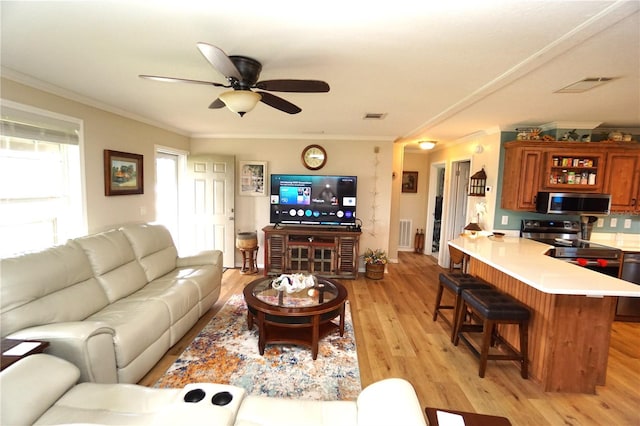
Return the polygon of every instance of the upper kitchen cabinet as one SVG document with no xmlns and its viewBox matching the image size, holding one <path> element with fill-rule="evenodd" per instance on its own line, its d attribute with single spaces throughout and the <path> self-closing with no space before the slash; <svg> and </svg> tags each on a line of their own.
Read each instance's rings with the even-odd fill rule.
<svg viewBox="0 0 640 426">
<path fill-rule="evenodd" d="M 602 152 L 594 152 L 579 150 L 573 150 L 566 148 L 559 148 L 546 151 L 544 157 L 542 186 L 543 190 L 553 192 L 583 192 L 602 193 L 604 177 L 602 172 L 605 167 L 605 154 Z M 582 143 L 580 149 L 586 144 Z"/>
<path fill-rule="evenodd" d="M 539 147 L 517 141 L 505 143 L 505 152 L 502 185 L 502 192 L 501 207 L 505 209 L 514 210 L 535 210 L 537 194 L 541 187 L 540 176 L 542 161 L 544 155 L 543 150 Z"/>
<path fill-rule="evenodd" d="M 639 200 L 640 198 L 640 150 L 636 145 L 636 149 L 620 150 L 612 151 L 607 154 L 607 173 L 605 177 L 604 188 L 604 193 L 611 193 L 611 211 L 622 213 L 636 213 L 640 212 Z"/>
<path fill-rule="evenodd" d="M 535 210 L 537 193 L 541 191 L 558 192 L 608 193 L 612 195 L 611 212 L 639 212 L 638 199 L 640 188 L 640 144 L 633 142 L 558 142 L 536 141 L 513 141 L 504 144 L 505 151 L 503 173 L 501 207 L 505 209 L 529 211 Z"/>
</svg>

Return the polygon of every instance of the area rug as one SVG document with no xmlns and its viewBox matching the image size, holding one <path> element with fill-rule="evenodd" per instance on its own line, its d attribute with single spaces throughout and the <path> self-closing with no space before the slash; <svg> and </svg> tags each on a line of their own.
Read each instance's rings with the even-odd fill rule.
<svg viewBox="0 0 640 426">
<path fill-rule="evenodd" d="M 263 356 L 259 355 L 257 326 L 248 331 L 246 316 L 246 306 L 243 295 L 233 295 L 154 386 L 157 387 L 181 387 L 194 382 L 210 382 L 227 384 L 243 387 L 248 394 L 314 400 L 355 400 L 361 390 L 360 378 L 355 340 L 349 302 L 346 305 L 344 336 L 340 337 L 337 330 L 319 341 L 317 360 L 313 360 L 310 347 L 278 344 L 267 345 Z"/>
</svg>

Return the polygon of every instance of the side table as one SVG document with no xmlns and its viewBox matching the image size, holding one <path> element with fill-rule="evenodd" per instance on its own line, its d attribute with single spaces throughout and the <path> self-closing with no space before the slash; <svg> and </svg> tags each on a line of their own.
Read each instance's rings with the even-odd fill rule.
<svg viewBox="0 0 640 426">
<path fill-rule="evenodd" d="M 49 343 L 44 341 L 23 340 L 9 339 L 2 339 L 0 344 L 1 352 L 1 366 L 0 370 L 3 370 L 10 365 L 27 356 L 38 353 L 42 353 L 49 345 Z M 5 355 L 8 351 L 13 350 L 17 353 L 13 354 Z M 24 348 L 20 347 L 21 344 Z"/>
<path fill-rule="evenodd" d="M 257 264 L 257 255 L 259 247 L 257 246 L 252 248 L 241 248 L 238 250 L 242 253 L 243 262 L 240 274 L 257 274 L 259 270 Z M 247 267 L 247 263 L 250 265 Z"/>
<path fill-rule="evenodd" d="M 464 425 L 467 426 L 512 426 L 510 422 L 507 418 L 498 416 L 480 414 L 460 411 L 440 409 L 431 407 L 426 407 L 425 410 L 427 417 L 429 426 L 439 426 L 439 423 L 437 419 L 437 411 L 439 411 L 457 414 L 463 417 Z"/>
</svg>

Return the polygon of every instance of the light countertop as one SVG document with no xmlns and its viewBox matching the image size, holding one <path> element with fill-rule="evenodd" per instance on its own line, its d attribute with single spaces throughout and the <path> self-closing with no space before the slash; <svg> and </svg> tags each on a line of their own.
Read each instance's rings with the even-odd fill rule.
<svg viewBox="0 0 640 426">
<path fill-rule="evenodd" d="M 640 252 L 640 234 L 610 233 L 592 233 L 590 241 L 600 244 L 619 249 L 625 252 Z"/>
<path fill-rule="evenodd" d="M 531 240 L 517 237 L 507 237 L 497 240 L 492 237 L 481 236 L 474 238 L 464 236 L 448 242 L 454 247 L 459 249 L 472 257 L 497 269 L 545 293 L 572 295 L 582 295 L 594 297 L 611 296 L 619 296 L 640 297 L 640 286 L 632 283 L 615 278 L 545 255 L 552 246 Z"/>
</svg>

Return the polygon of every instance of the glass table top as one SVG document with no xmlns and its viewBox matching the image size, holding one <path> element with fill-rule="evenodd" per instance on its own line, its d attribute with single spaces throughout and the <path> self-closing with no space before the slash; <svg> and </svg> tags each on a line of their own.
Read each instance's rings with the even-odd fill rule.
<svg viewBox="0 0 640 426">
<path fill-rule="evenodd" d="M 335 299 L 338 294 L 338 290 L 332 283 L 325 279 L 319 278 L 315 280 L 315 284 L 311 287 L 289 293 L 285 290 L 277 290 L 273 288 L 273 282 L 279 277 L 267 277 L 253 288 L 252 295 L 263 302 L 273 306 L 297 308 L 319 306 Z"/>
</svg>

